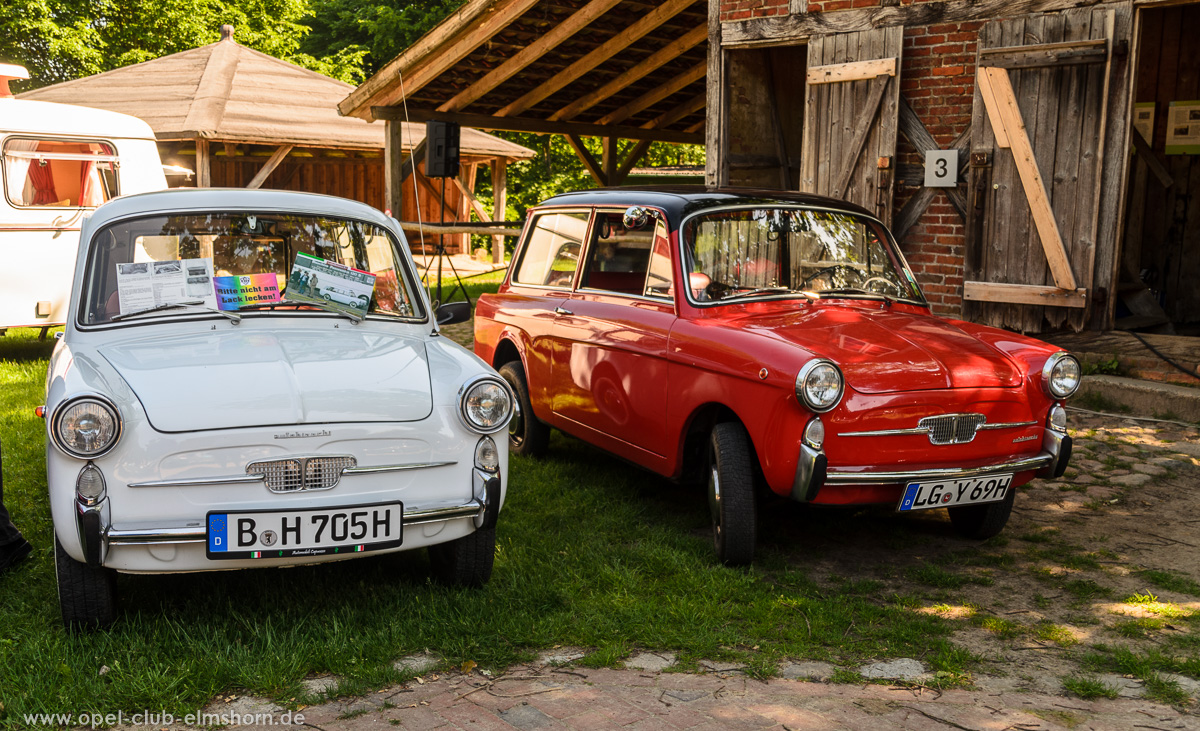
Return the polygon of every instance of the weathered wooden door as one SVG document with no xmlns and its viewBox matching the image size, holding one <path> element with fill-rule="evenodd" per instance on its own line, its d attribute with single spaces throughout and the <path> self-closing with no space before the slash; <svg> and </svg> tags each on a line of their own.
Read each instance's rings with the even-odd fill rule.
<svg viewBox="0 0 1200 731">
<path fill-rule="evenodd" d="M 1094 292 L 1097 233 L 1099 225 L 1113 40 L 1118 26 L 1127 27 L 1127 6 L 1034 15 L 988 22 L 980 31 L 971 143 L 971 179 L 968 206 L 968 240 L 965 258 L 964 315 L 969 319 L 1030 333 L 1066 325 L 1082 330 Z"/>
<path fill-rule="evenodd" d="M 801 166 L 800 190 L 845 199 L 876 213 L 884 222 L 891 222 L 899 95 L 898 73 L 903 39 L 902 26 L 813 37 L 809 40 Z"/>
</svg>

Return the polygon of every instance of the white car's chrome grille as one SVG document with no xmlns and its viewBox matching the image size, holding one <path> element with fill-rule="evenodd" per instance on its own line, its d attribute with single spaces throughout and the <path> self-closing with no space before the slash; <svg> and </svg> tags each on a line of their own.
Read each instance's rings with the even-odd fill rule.
<svg viewBox="0 0 1200 731">
<path fill-rule="evenodd" d="M 358 461 L 352 456 L 322 456 L 318 457 L 301 457 L 250 463 L 246 469 L 247 474 L 262 476 L 268 489 L 273 492 L 282 493 L 330 489 L 338 483 L 344 470 L 356 467 Z"/>
<path fill-rule="evenodd" d="M 918 428 L 927 430 L 929 439 L 932 444 L 937 445 L 969 443 L 974 440 L 978 428 L 986 422 L 984 415 L 975 413 L 932 416 L 921 419 L 918 423 Z"/>
</svg>

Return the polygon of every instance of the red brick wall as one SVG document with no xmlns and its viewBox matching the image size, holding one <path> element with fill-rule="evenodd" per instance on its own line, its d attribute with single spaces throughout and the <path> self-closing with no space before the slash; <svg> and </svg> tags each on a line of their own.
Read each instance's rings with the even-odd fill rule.
<svg viewBox="0 0 1200 731">
<path fill-rule="evenodd" d="M 959 134 L 970 126 L 973 102 L 976 46 L 980 22 L 911 27 L 905 29 L 901 66 L 901 93 L 941 148 L 949 148 Z M 918 222 L 904 236 L 901 246 L 935 312 L 956 317 L 961 315 L 965 236 L 965 223 L 944 194 L 938 193 Z M 924 165 L 923 151 L 916 151 L 904 136 L 900 134 L 897 151 L 900 164 Z M 919 187 L 897 187 L 895 205 L 896 212 Z"/>
<path fill-rule="evenodd" d="M 734 20 L 744 20 L 752 18 L 785 15 L 789 14 L 789 0 L 722 0 L 721 21 Z"/>
<path fill-rule="evenodd" d="M 902 94 L 942 148 L 949 148 L 958 135 L 970 125 L 973 101 L 976 45 L 981 22 L 909 27 L 905 29 L 900 77 Z M 917 224 L 910 229 L 900 244 L 936 314 L 957 317 L 961 315 L 965 236 L 965 223 L 943 194 L 937 194 Z M 721 21 L 728 21 L 788 13 L 788 0 L 722 0 Z M 808 0 L 809 13 L 881 6 L 879 0 Z M 923 152 L 916 151 L 901 133 L 897 150 L 899 164 L 924 165 Z M 898 213 L 904 204 L 920 188 L 897 186 L 894 211 Z M 900 0 L 905 5 L 933 0 Z"/>
</svg>

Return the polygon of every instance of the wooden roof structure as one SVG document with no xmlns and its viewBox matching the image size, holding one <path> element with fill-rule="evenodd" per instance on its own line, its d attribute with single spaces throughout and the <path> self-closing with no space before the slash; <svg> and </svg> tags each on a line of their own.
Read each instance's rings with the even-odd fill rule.
<svg viewBox="0 0 1200 731">
<path fill-rule="evenodd" d="M 160 141 L 203 139 L 267 145 L 288 145 L 332 149 L 382 150 L 386 144 L 383 127 L 339 115 L 335 106 L 355 87 L 236 43 L 231 28 L 219 42 L 110 71 L 25 92 L 19 98 L 75 104 L 135 115 L 149 123 Z M 465 154 L 527 160 L 537 154 L 527 148 L 472 129 L 462 129 L 461 148 Z M 424 139 L 424 125 L 411 124 L 404 129 L 404 144 L 410 150 Z"/>
<path fill-rule="evenodd" d="M 619 183 L 653 141 L 704 144 L 707 54 L 710 29 L 707 0 L 470 0 L 338 103 L 340 113 L 366 120 L 421 122 L 435 118 L 481 129 L 565 134 L 594 178 L 605 186 Z M 601 161 L 582 146 L 581 136 L 599 136 L 606 142 Z M 621 162 L 616 159 L 618 139 L 638 140 Z"/>
</svg>

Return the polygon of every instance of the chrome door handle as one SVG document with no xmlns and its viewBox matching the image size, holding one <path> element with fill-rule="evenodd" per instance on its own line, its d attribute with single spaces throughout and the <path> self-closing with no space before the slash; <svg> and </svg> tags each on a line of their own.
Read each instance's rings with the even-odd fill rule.
<svg viewBox="0 0 1200 731">
<path fill-rule="evenodd" d="M 561 315 L 573 315 L 573 312 L 564 308 L 560 306 L 555 308 L 555 313 Z"/>
</svg>

